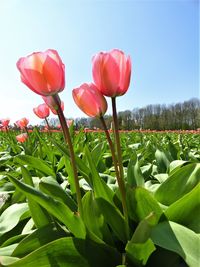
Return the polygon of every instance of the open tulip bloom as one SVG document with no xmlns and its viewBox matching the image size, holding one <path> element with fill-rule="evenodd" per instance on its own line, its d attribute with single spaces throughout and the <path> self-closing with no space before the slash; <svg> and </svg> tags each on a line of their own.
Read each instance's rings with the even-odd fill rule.
<svg viewBox="0 0 200 267">
<path fill-rule="evenodd" d="M 60 92 L 64 89 L 65 85 L 65 67 L 57 51 L 50 49 L 44 52 L 36 52 L 31 54 L 26 57 L 20 58 L 17 63 L 17 67 L 21 74 L 21 81 L 33 91 L 38 94 L 44 96 L 54 95 Z"/>
<path fill-rule="evenodd" d="M 126 56 L 123 51 L 116 49 L 111 50 L 113 51 L 107 52 L 101 52 L 95 55 L 92 60 L 92 70 L 93 78 L 94 82 L 103 95 L 110 97 L 114 97 L 124 95 L 127 91 L 130 83 L 131 71 L 131 61 L 130 56 Z"/>
</svg>

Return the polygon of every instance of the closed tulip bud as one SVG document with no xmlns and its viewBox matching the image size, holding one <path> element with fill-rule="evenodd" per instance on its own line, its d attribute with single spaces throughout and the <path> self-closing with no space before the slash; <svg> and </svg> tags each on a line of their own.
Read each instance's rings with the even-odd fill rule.
<svg viewBox="0 0 200 267">
<path fill-rule="evenodd" d="M 40 104 L 38 107 L 34 108 L 33 107 L 33 111 L 36 115 L 37 116 L 42 119 L 44 119 L 48 117 L 50 113 L 50 112 L 49 108 L 47 104 L 43 103 L 44 104 Z"/>
<path fill-rule="evenodd" d="M 58 106 L 56 102 L 55 103 L 55 99 L 51 96 L 46 96 L 48 97 L 42 97 L 44 101 L 48 106 L 51 110 L 53 114 L 57 115 Z M 58 101 L 60 104 L 62 111 L 64 110 L 64 102 L 60 100 L 59 96 L 57 96 Z"/>
<path fill-rule="evenodd" d="M 91 83 L 89 84 L 85 83 L 80 86 L 80 87 L 73 89 L 73 92 L 72 92 L 74 100 L 78 107 L 86 114 L 91 117 L 99 117 L 103 115 L 104 115 L 107 110 L 107 103 L 105 98 L 95 85 Z"/>
<path fill-rule="evenodd" d="M 10 123 L 10 119 L 1 119 L 1 123 L 3 127 L 8 127 L 9 123 Z"/>
<path fill-rule="evenodd" d="M 17 67 L 21 74 L 21 81 L 26 85 L 33 91 L 38 94 L 44 96 L 54 95 L 60 92 L 64 89 L 65 85 L 65 67 L 59 55 L 55 50 L 50 49 L 44 52 L 37 52 L 32 54 L 25 57 L 20 58 L 17 63 Z"/>
<path fill-rule="evenodd" d="M 27 133 L 23 133 L 21 134 L 16 136 L 17 141 L 21 143 L 25 142 L 28 138 L 28 137 Z"/>
<path fill-rule="evenodd" d="M 17 121 L 16 122 L 17 126 L 22 129 L 27 127 L 27 126 L 29 122 L 30 121 L 26 118 L 23 118 Z"/>
<path fill-rule="evenodd" d="M 103 95 L 110 97 L 114 97 L 124 95 L 128 89 L 130 83 L 131 71 L 131 61 L 130 56 L 126 56 L 123 52 L 117 49 L 115 49 L 109 52 L 101 52 L 95 55 L 92 60 L 93 65 L 92 66 L 92 70 L 93 78 L 94 82 Z"/>
</svg>

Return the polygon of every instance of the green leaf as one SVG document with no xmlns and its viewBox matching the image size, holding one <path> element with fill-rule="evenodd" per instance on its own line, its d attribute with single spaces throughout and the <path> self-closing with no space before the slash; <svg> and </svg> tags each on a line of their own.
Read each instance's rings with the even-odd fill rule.
<svg viewBox="0 0 200 267">
<path fill-rule="evenodd" d="M 80 217 L 76 215 L 64 204 L 45 194 L 19 181 L 13 177 L 9 175 L 9 178 L 12 183 L 22 192 L 29 197 L 30 197 L 44 208 L 59 220 L 64 223 L 75 236 L 80 238 L 84 238 L 86 233 L 84 224 Z"/>
<path fill-rule="evenodd" d="M 157 162 L 158 167 L 158 171 L 161 173 L 166 173 L 167 170 L 169 166 L 169 162 L 170 163 L 165 153 L 166 152 L 160 151 L 158 148 L 155 153 L 155 157 Z"/>
<path fill-rule="evenodd" d="M 165 212 L 165 214 L 168 219 L 168 220 L 173 221 L 188 227 L 192 230 L 197 232 L 200 233 L 200 217 L 199 213 L 200 209 L 200 184 L 198 184 L 194 189 L 172 204 L 169 207 Z"/>
<path fill-rule="evenodd" d="M 18 244 L 14 244 L 4 247 L 0 248 L 0 256 L 11 256 L 11 255 L 16 247 L 17 247 Z"/>
<path fill-rule="evenodd" d="M 130 218 L 138 222 L 144 219 L 150 214 L 153 212 L 155 215 L 155 223 L 158 221 L 162 213 L 162 210 L 154 197 L 150 192 L 143 188 L 138 187 L 134 189 L 128 188 L 127 189 L 127 202 L 129 214 Z"/>
<path fill-rule="evenodd" d="M 134 160 L 130 160 L 128 165 L 127 174 L 127 178 L 128 184 L 132 187 L 140 186 L 143 187 L 144 185 L 144 178 L 140 168 L 138 160 L 136 160 L 136 163 Z"/>
<path fill-rule="evenodd" d="M 90 170 L 84 162 L 76 155 L 75 154 L 75 159 L 77 166 L 77 167 L 79 171 L 83 176 L 90 185 L 89 174 L 90 176 Z M 56 147 L 63 155 L 67 156 L 67 157 L 70 161 L 70 157 L 68 149 L 64 146 L 58 143 L 53 139 L 51 139 L 52 142 Z"/>
<path fill-rule="evenodd" d="M 96 200 L 101 211 L 106 221 L 109 225 L 115 234 L 122 242 L 126 243 L 127 239 L 126 240 L 125 226 L 125 222 L 124 218 L 119 210 L 120 209 L 118 209 L 103 198 L 98 197 Z"/>
<path fill-rule="evenodd" d="M 48 224 L 52 221 L 49 215 L 45 209 L 43 208 L 36 202 L 31 198 L 27 196 L 29 209 L 30 209 L 31 216 L 33 220 L 36 227 L 38 228 L 42 227 L 47 224 Z M 28 185 L 32 186 L 34 185 L 30 174 L 27 169 L 23 166 L 21 166 L 21 169 L 24 182 Z"/>
<path fill-rule="evenodd" d="M 59 184 L 55 179 L 49 176 L 50 177 L 43 177 L 40 182 L 39 187 L 41 191 L 51 196 L 55 199 L 59 200 L 65 204 L 73 211 L 77 211 L 77 205 L 75 202 L 69 195 Z"/>
<path fill-rule="evenodd" d="M 17 257 L 23 257 L 34 251 L 44 245 L 50 242 L 60 238 L 62 237 L 66 237 L 66 233 L 62 228 L 57 225 L 53 223 L 50 224 L 45 226 L 39 229 L 38 229 L 31 234 L 24 238 L 13 251 L 12 256 Z"/>
<path fill-rule="evenodd" d="M 114 195 L 114 193 L 105 183 L 101 178 L 98 172 L 97 171 L 91 155 L 91 154 L 86 146 L 85 147 L 85 151 L 86 157 L 88 161 L 90 167 L 92 178 L 91 176 L 91 180 L 93 187 L 95 195 L 95 197 L 99 197 L 103 198 L 109 202 L 114 205 L 113 199 Z"/>
<path fill-rule="evenodd" d="M 32 156 L 26 155 L 19 155 L 14 158 L 14 162 L 16 162 L 23 166 L 27 164 L 30 167 L 37 170 L 46 175 L 53 176 L 55 176 L 55 174 L 51 167 L 44 161 L 42 159 L 36 158 Z"/>
<path fill-rule="evenodd" d="M 174 202 L 176 201 L 190 191 L 199 183 L 200 179 L 200 163 L 191 163 L 179 169 L 175 172 L 172 173 L 167 180 L 162 183 L 158 188 L 155 193 L 155 198 L 160 202 L 165 205 L 170 205 Z"/>
<path fill-rule="evenodd" d="M 121 259 L 121 255 L 114 249 L 106 245 L 96 243 L 90 240 L 85 240 L 74 238 L 69 237 L 65 238 L 61 238 L 47 244 L 36 250 L 20 260 L 13 263 L 8 266 L 13 267 L 34 267 L 32 266 L 49 267 L 55 266 L 64 267 L 75 267 L 79 266 L 84 267 L 114 267 L 120 263 Z"/>
<path fill-rule="evenodd" d="M 113 245 L 113 241 L 109 230 L 104 218 L 100 211 L 98 204 L 91 191 L 88 191 L 84 196 L 82 200 L 83 206 L 84 223 L 89 231 L 91 231 L 102 240 L 104 240 L 107 244 L 112 245 Z"/>
<path fill-rule="evenodd" d="M 18 223 L 22 217 L 28 210 L 28 204 L 26 203 L 21 203 L 19 204 L 17 203 L 10 206 L 1 214 L 0 219 L 0 236 L 14 228 Z"/>
<path fill-rule="evenodd" d="M 155 215 L 151 214 L 150 216 L 140 222 L 135 231 L 130 241 L 127 243 L 126 250 L 128 257 L 132 262 L 138 266 L 145 265 L 149 257 L 156 249 L 150 237 L 151 230 L 155 220 Z"/>
<path fill-rule="evenodd" d="M 180 255 L 190 267 L 197 267 L 199 264 L 199 253 L 200 241 L 200 237 L 191 230 L 183 226 L 173 222 L 162 222 L 157 225 L 152 229 L 151 238 L 156 245 L 166 249 L 174 252 Z"/>
</svg>

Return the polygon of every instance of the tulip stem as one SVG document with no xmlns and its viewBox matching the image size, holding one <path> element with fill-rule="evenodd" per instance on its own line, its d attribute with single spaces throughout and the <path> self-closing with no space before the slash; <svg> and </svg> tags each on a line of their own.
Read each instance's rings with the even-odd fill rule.
<svg viewBox="0 0 200 267">
<path fill-rule="evenodd" d="M 47 126 L 48 131 L 50 131 L 50 127 L 47 117 L 45 117 L 45 121 Z"/>
<path fill-rule="evenodd" d="M 61 107 L 60 104 L 58 97 L 58 95 L 54 95 L 53 98 L 58 107 L 57 112 L 60 122 L 63 131 L 65 142 L 68 144 L 69 148 L 70 158 L 73 171 L 75 185 L 77 200 L 78 207 L 78 211 L 81 217 L 83 216 L 83 209 L 82 204 L 81 193 L 79 183 L 78 176 L 75 159 L 75 156 L 71 139 L 68 127 Z"/>
<path fill-rule="evenodd" d="M 125 227 L 126 231 L 127 239 L 129 239 L 129 227 L 128 216 L 128 212 L 126 202 L 126 191 L 124 179 L 124 175 L 122 159 L 122 155 L 120 142 L 119 131 L 117 114 L 116 105 L 116 98 L 114 97 L 112 97 L 112 109 L 113 115 L 114 131 L 116 146 L 118 162 L 119 170 L 119 179 L 120 177 L 119 188 L 121 193 L 123 210 L 124 215 L 125 219 Z"/>
<path fill-rule="evenodd" d="M 112 158 L 114 165 L 116 176 L 119 187 L 120 189 L 121 187 L 121 181 L 119 173 L 118 164 L 115 152 L 115 148 L 112 141 L 108 130 L 104 119 L 103 116 L 100 116 L 100 120 L 104 129 L 106 136 L 111 152 Z"/>
</svg>

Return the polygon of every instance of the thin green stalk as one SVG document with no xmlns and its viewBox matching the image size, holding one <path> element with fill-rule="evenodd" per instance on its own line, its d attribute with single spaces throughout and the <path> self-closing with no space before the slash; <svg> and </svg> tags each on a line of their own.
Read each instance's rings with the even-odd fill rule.
<svg viewBox="0 0 200 267">
<path fill-rule="evenodd" d="M 48 132 L 50 129 L 50 127 L 47 117 L 45 117 L 45 121 L 47 126 Z"/>
<path fill-rule="evenodd" d="M 113 115 L 114 131 L 116 146 L 118 160 L 119 170 L 119 174 L 120 179 L 119 188 L 121 193 L 123 210 L 124 215 L 125 219 L 125 227 L 126 231 L 127 239 L 129 239 L 129 229 L 128 216 L 128 212 L 126 202 L 126 192 L 124 178 L 124 174 L 122 160 L 122 155 L 120 142 L 119 131 L 117 114 L 116 105 L 116 98 L 114 97 L 110 99 L 112 99 L 112 109 Z"/>
<path fill-rule="evenodd" d="M 70 158 L 73 171 L 75 185 L 76 191 L 77 201 L 78 207 L 78 211 L 81 217 L 83 216 L 83 210 L 81 197 L 81 193 L 79 183 L 78 176 L 75 159 L 75 156 L 71 139 L 68 127 L 62 110 L 60 104 L 58 97 L 58 95 L 54 95 L 53 98 L 55 102 L 57 105 L 57 112 L 60 122 L 63 132 L 65 141 L 68 145 L 69 146 Z"/>
<path fill-rule="evenodd" d="M 100 116 L 100 120 L 104 129 L 104 131 L 106 135 L 111 152 L 112 158 L 114 165 L 117 181 L 119 185 L 119 188 L 121 188 L 121 184 L 120 186 L 121 181 L 119 173 L 118 164 L 115 152 L 115 148 L 112 141 L 108 130 L 104 119 L 103 116 Z"/>
</svg>

